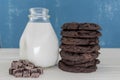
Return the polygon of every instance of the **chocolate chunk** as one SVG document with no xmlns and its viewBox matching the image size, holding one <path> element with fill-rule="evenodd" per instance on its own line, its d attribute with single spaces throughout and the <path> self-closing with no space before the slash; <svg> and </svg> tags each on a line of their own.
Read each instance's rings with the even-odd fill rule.
<svg viewBox="0 0 120 80">
<path fill-rule="evenodd" d="M 31 77 L 34 78 L 38 78 L 40 75 L 41 74 L 37 72 L 33 72 L 32 74 L 31 72 Z"/>
<path fill-rule="evenodd" d="M 37 73 L 38 72 L 37 69 L 38 68 L 34 68 L 30 70 L 32 74 L 33 73 Z"/>
<path fill-rule="evenodd" d="M 24 72 L 23 70 L 23 77 L 30 77 L 30 71 L 29 70 L 25 70 Z"/>
<path fill-rule="evenodd" d="M 25 65 L 29 64 L 30 62 L 27 60 L 20 60 L 17 62 L 21 62 Z"/>
<path fill-rule="evenodd" d="M 39 67 L 37 67 L 37 72 L 41 74 L 43 74 L 43 68 Z"/>
<path fill-rule="evenodd" d="M 18 65 L 16 65 L 17 61 L 13 61 L 11 64 L 11 67 L 14 69 L 18 68 Z"/>
<path fill-rule="evenodd" d="M 22 72 L 22 69 L 14 69 L 13 71 L 13 75 L 14 75 L 19 72 Z"/>
<path fill-rule="evenodd" d="M 16 68 L 22 67 L 22 63 L 20 62 L 14 61 L 11 63 L 11 67 L 14 69 L 18 69 Z"/>
<path fill-rule="evenodd" d="M 31 69 L 35 67 L 35 65 L 31 63 L 30 63 L 26 66 L 29 66 L 28 69 Z"/>
<path fill-rule="evenodd" d="M 13 75 L 16 77 L 22 77 L 23 73 L 21 72 L 17 72 Z"/>
<path fill-rule="evenodd" d="M 35 68 L 30 66 L 29 66 L 25 66 L 24 65 L 25 69 L 30 69 Z"/>
<path fill-rule="evenodd" d="M 28 69 L 32 69 L 36 66 L 30 63 L 23 66 L 25 67 L 23 68 Z"/>
<path fill-rule="evenodd" d="M 9 74 L 12 75 L 13 73 L 14 68 L 13 70 L 13 68 L 9 68 Z"/>
</svg>

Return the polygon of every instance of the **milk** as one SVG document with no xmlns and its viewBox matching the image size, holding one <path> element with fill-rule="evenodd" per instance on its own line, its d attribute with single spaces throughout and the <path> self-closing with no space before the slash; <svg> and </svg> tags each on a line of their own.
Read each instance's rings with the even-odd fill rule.
<svg viewBox="0 0 120 80">
<path fill-rule="evenodd" d="M 32 62 L 37 66 L 45 67 L 49 67 L 55 65 L 57 61 L 58 57 L 58 48 L 59 50 L 58 40 L 56 35 L 52 27 L 51 23 L 47 22 L 43 23 L 32 22 L 28 22 L 27 26 L 26 27 L 20 40 L 20 58 L 22 59 L 26 59 Z"/>
</svg>

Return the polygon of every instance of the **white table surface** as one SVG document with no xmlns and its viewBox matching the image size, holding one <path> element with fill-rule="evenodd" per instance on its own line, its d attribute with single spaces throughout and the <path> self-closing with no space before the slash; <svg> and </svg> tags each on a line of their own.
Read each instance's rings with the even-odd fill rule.
<svg viewBox="0 0 120 80">
<path fill-rule="evenodd" d="M 8 74 L 8 70 L 10 66 L 11 61 L 16 60 L 20 59 L 19 58 L 19 49 L 0 49 L 0 80 L 120 80 L 120 48 L 105 48 L 100 50 L 101 54 L 100 54 L 99 58 L 101 62 L 98 66 L 98 70 L 96 72 L 90 73 L 73 73 L 65 72 L 61 70 L 56 66 L 49 68 L 48 68 L 44 70 L 44 74 L 40 76 L 41 77 L 34 79 L 36 78 L 16 78 Z"/>
</svg>

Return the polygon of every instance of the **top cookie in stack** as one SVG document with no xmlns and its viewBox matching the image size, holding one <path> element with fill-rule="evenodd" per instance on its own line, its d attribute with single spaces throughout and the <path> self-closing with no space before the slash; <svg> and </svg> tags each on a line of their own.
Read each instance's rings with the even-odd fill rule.
<svg viewBox="0 0 120 80">
<path fill-rule="evenodd" d="M 101 36 L 101 33 L 98 31 L 101 29 L 99 25 L 92 23 L 66 23 L 62 26 L 62 30 L 61 34 L 62 36 L 61 43 L 61 47 L 60 45 L 61 50 L 60 54 L 62 58 L 63 59 L 59 61 L 59 68 L 65 71 L 72 72 L 77 72 L 75 73 L 82 72 L 91 72 L 96 71 L 97 67 L 96 66 L 97 63 L 98 65 L 99 61 L 99 60 L 95 58 L 97 58 L 99 54 L 98 50 L 100 49 L 99 42 L 99 36 Z"/>
</svg>

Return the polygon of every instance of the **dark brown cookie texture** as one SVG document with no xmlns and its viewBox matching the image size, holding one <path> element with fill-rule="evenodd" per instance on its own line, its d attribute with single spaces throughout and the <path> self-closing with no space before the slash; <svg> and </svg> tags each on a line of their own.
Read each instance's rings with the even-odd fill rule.
<svg viewBox="0 0 120 80">
<path fill-rule="evenodd" d="M 79 38 L 74 38 L 66 37 L 62 37 L 61 41 L 63 44 L 74 45 L 94 45 L 99 43 L 99 42 L 98 38 L 86 38 L 88 39 L 82 38 L 83 39 Z"/>
<path fill-rule="evenodd" d="M 97 58 L 99 54 L 99 52 L 86 53 L 82 54 L 83 53 L 78 53 L 66 52 L 62 50 L 61 52 L 60 50 L 60 54 L 62 58 L 63 59 L 73 61 L 78 61 L 82 63 L 85 62 L 91 61 Z"/>
<path fill-rule="evenodd" d="M 80 73 L 80 72 L 84 73 L 88 73 L 96 71 L 97 68 L 96 65 L 91 66 L 87 67 L 83 67 L 73 66 L 67 65 L 64 63 L 60 61 L 59 60 L 58 66 L 61 70 L 69 72 Z"/>
<path fill-rule="evenodd" d="M 73 22 L 71 23 L 67 23 L 63 24 L 61 34 L 62 35 L 61 39 L 61 43 L 60 48 L 61 48 L 60 55 L 62 59 L 59 61 L 58 66 L 61 70 L 69 72 L 80 73 L 88 73 L 96 71 L 97 67 L 97 63 L 98 64 L 101 62 L 97 59 L 100 53 L 99 52 L 100 47 L 99 44 L 99 37 L 102 35 L 100 31 L 98 30 L 101 30 L 101 27 L 98 25 L 94 23 L 81 23 Z"/>
<path fill-rule="evenodd" d="M 70 23 L 67 23 L 63 24 L 62 29 L 65 30 L 100 30 L 102 28 L 100 26 L 94 23 L 79 23 L 74 22 Z"/>
<path fill-rule="evenodd" d="M 99 64 L 101 62 L 97 59 L 94 59 L 94 60 L 83 63 L 80 62 L 82 61 L 71 61 L 63 59 L 60 61 L 64 63 L 67 65 L 74 66 L 72 65 L 82 67 L 87 67 L 92 66 L 96 64 Z"/>
<path fill-rule="evenodd" d="M 43 75 L 43 69 L 41 67 L 37 67 L 32 63 L 27 60 L 21 60 L 17 61 L 14 61 L 11 63 L 11 67 L 9 69 L 9 74 L 14 76 L 17 77 L 26 77 L 29 78 L 27 77 L 35 78 L 39 77 L 42 73 Z"/>
<path fill-rule="evenodd" d="M 79 31 L 63 31 L 61 32 L 62 36 L 66 37 L 70 37 L 81 38 L 95 38 L 101 36 L 101 33 L 98 31 L 90 31 L 83 30 Z"/>
<path fill-rule="evenodd" d="M 89 52 L 94 52 L 99 50 L 100 48 L 100 46 L 98 45 L 89 45 L 83 46 L 69 45 L 61 44 L 60 48 L 65 51 L 72 52 L 80 53 Z"/>
</svg>

